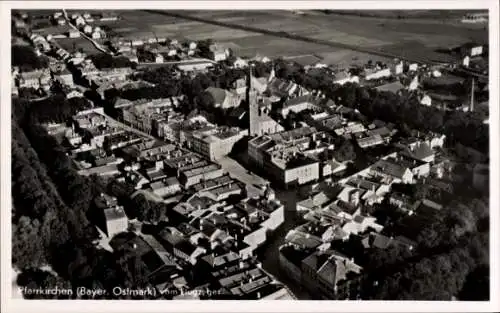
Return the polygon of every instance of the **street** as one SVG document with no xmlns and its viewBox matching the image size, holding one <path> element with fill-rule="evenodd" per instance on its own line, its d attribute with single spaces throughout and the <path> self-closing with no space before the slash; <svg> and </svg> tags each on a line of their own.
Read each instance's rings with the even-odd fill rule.
<svg viewBox="0 0 500 313">
<path fill-rule="evenodd" d="M 300 289 L 296 283 L 290 280 L 287 276 L 283 275 L 279 269 L 279 247 L 283 244 L 286 234 L 292 229 L 299 225 L 300 221 L 296 217 L 296 204 L 299 200 L 298 190 L 293 189 L 287 190 L 275 189 L 276 196 L 285 207 L 285 222 L 274 233 L 269 236 L 265 245 L 260 248 L 258 253 L 261 257 L 263 268 L 287 286 L 296 297 L 303 300 L 313 298 L 305 291 Z M 246 184 L 250 197 L 254 191 L 258 195 L 263 191 L 254 186 L 269 183 L 266 179 L 262 178 L 256 174 L 250 172 L 234 159 L 227 156 L 217 162 L 230 174 L 230 175 Z"/>
</svg>

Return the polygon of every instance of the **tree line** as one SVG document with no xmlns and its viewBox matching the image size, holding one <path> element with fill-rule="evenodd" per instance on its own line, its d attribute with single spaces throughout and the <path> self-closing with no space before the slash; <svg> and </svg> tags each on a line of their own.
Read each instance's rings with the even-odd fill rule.
<svg viewBox="0 0 500 313">
<path fill-rule="evenodd" d="M 110 292 L 115 286 L 133 287 L 144 280 L 136 271 L 138 261 L 131 251 L 118 251 L 110 252 L 96 247 L 92 241 L 98 236 L 95 227 L 91 223 L 87 214 L 93 203 L 93 199 L 101 192 L 112 191 L 120 192 L 122 187 L 114 185 L 110 186 L 95 177 L 84 177 L 79 175 L 65 149 L 38 124 L 33 122 L 37 119 L 28 119 L 15 115 L 22 113 L 29 114 L 31 107 L 27 106 L 22 110 L 13 110 L 12 125 L 12 189 L 13 202 L 12 229 L 13 234 L 12 255 L 13 266 L 19 271 L 18 284 L 29 288 L 58 286 L 59 288 L 83 286 L 89 288 L 103 288 Z M 37 295 L 36 298 L 53 298 L 58 296 L 50 295 Z M 56 274 L 50 271 L 40 270 L 44 266 L 49 266 Z"/>
</svg>

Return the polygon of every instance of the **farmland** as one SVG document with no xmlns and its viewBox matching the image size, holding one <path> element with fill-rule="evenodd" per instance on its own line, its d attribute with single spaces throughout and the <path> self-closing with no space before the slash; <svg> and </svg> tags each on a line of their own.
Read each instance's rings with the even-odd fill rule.
<svg viewBox="0 0 500 313">
<path fill-rule="evenodd" d="M 344 12 L 326 14 L 321 12 L 309 12 L 305 15 L 298 15 L 286 11 L 168 11 L 167 14 L 136 10 L 132 11 L 119 10 L 114 12 L 121 16 L 120 20 L 113 22 L 96 22 L 95 25 L 107 25 L 117 37 L 123 39 L 163 37 L 189 40 L 212 39 L 223 46 L 231 48 L 238 55 L 253 57 L 258 54 L 273 57 L 279 56 L 314 55 L 323 59 L 323 63 L 331 64 L 335 63 L 348 64 L 355 62 L 362 62 L 368 59 L 381 60 L 388 59 L 381 54 L 401 56 L 410 59 L 426 59 L 430 61 L 444 62 L 449 61 L 451 56 L 434 51 L 439 48 L 450 48 L 470 41 L 487 42 L 488 32 L 482 25 L 459 24 L 457 14 L 445 19 L 447 12 L 408 11 L 404 12 L 385 11 L 371 16 L 359 16 Z M 296 36 L 313 40 L 320 40 L 331 44 L 322 44 L 316 41 L 306 42 L 289 37 Z M 395 18 L 395 16 L 407 13 L 407 18 Z M 360 51 L 352 51 L 349 47 L 357 47 Z M 289 36 L 280 36 L 281 32 Z M 173 16 L 169 13 L 182 15 Z"/>
</svg>

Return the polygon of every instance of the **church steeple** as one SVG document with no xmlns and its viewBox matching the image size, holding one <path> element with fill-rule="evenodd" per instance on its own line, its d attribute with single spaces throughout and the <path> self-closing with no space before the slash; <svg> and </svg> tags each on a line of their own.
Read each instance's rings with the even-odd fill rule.
<svg viewBox="0 0 500 313">
<path fill-rule="evenodd" d="M 248 70 L 247 77 L 247 86 L 246 95 L 247 101 L 249 108 L 249 135 L 251 136 L 258 135 L 259 131 L 258 129 L 259 127 L 258 117 L 259 115 L 259 108 L 257 100 L 257 96 L 255 88 L 252 87 L 253 67 L 254 66 L 250 65 Z"/>
</svg>

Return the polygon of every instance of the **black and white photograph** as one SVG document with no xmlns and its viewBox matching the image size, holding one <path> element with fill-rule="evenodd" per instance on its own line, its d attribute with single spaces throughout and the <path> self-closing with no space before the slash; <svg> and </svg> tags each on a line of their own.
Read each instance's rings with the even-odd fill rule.
<svg viewBox="0 0 500 313">
<path fill-rule="evenodd" d="M 281 302 L 265 301 L 268 311 L 304 309 L 308 311 L 343 310 L 342 306 L 400 303 L 400 310 L 412 310 L 413 303 L 454 304 L 457 309 L 498 311 L 496 256 L 498 241 L 498 107 L 498 3 L 483 0 L 478 7 L 467 8 L 473 1 L 454 1 L 455 9 L 442 0 L 440 8 L 404 8 L 405 1 L 389 1 L 393 7 L 381 9 L 354 3 L 336 8 L 335 2 L 300 9 L 276 0 L 271 8 L 261 2 L 241 8 L 224 1 L 188 5 L 189 1 L 169 7 L 168 1 L 123 8 L 124 2 L 79 1 L 32 5 L 11 1 L 3 13 L 2 40 L 11 59 L 2 50 L 2 187 L 2 280 L 7 275 L 3 290 L 11 301 L 44 306 L 39 300 L 54 300 L 63 312 L 85 311 L 86 303 L 128 303 L 138 308 L 157 304 L 159 312 L 180 312 L 175 303 L 197 303 L 197 312 L 233 307 L 231 311 L 248 310 L 261 300 L 289 300 Z"/>
</svg>

